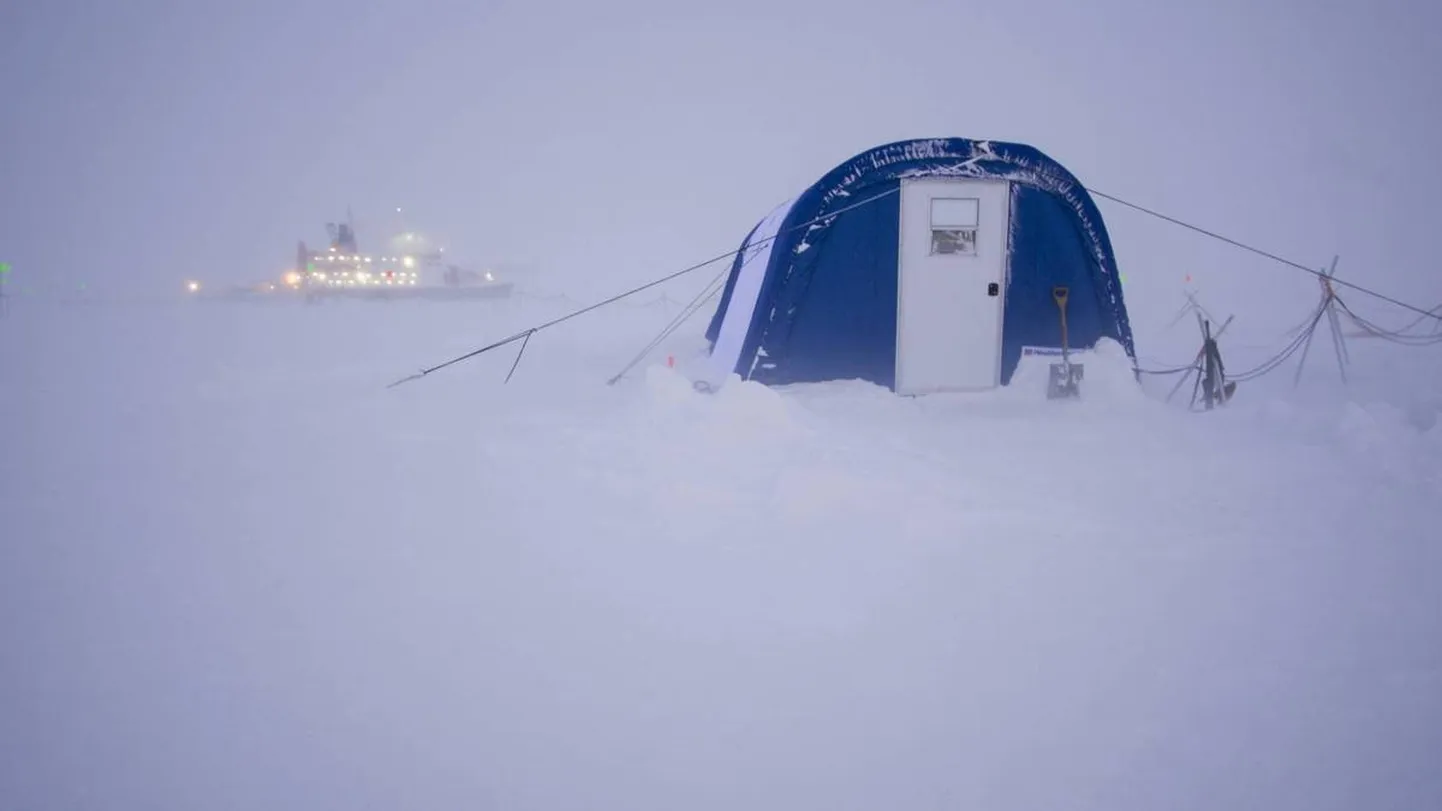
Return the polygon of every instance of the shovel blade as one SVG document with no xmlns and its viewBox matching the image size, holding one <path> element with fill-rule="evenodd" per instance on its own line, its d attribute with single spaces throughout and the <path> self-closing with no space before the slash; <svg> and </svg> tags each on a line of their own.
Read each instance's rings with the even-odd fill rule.
<svg viewBox="0 0 1442 811">
<path fill-rule="evenodd" d="M 1052 363 L 1050 367 L 1047 395 L 1048 399 L 1071 399 L 1080 397 L 1079 387 L 1084 375 L 1084 368 L 1082 364 L 1066 363 Z"/>
</svg>

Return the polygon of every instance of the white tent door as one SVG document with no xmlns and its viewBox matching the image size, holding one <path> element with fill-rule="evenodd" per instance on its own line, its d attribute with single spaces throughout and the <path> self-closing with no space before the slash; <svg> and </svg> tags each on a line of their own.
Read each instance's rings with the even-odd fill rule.
<svg viewBox="0 0 1442 811">
<path fill-rule="evenodd" d="M 899 232 L 896 391 L 901 394 L 982 390 L 999 386 L 1010 189 L 1009 182 L 963 178 L 919 178 L 902 181 Z"/>
</svg>

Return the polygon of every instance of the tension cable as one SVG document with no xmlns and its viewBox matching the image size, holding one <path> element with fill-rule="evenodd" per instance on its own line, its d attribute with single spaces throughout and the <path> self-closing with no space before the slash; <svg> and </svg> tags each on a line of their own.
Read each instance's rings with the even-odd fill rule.
<svg viewBox="0 0 1442 811">
<path fill-rule="evenodd" d="M 1287 266 L 1306 272 L 1333 284 L 1345 286 L 1394 305 L 1416 313 L 1423 318 L 1432 318 L 1442 322 L 1442 313 L 1437 312 L 1438 308 L 1427 310 L 1356 284 L 1332 277 L 1326 273 L 1195 225 L 1094 189 L 1086 188 L 1090 194 L 1107 199 L 1122 205 L 1253 253 Z"/>
<path fill-rule="evenodd" d="M 728 274 L 724 269 L 689 303 L 678 313 L 666 327 L 643 348 L 632 360 L 608 381 L 608 385 L 614 385 L 651 352 L 661 344 L 724 287 L 724 281 Z"/>
<path fill-rule="evenodd" d="M 819 224 L 899 192 L 898 186 L 836 210 L 823 214 L 773 235 L 742 246 L 714 257 L 538 325 L 533 326 L 493 343 L 455 357 L 388 384 L 386 388 L 394 388 L 404 383 L 419 379 L 441 369 L 523 339 L 528 342 L 531 335 L 595 310 L 724 260 L 732 258 L 746 250 L 768 244 L 787 234 Z M 516 363 L 521 359 L 518 352 Z"/>
</svg>

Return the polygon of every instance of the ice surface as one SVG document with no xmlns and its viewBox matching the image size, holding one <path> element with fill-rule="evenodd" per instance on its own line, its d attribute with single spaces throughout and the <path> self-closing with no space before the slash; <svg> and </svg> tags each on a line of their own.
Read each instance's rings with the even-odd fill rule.
<svg viewBox="0 0 1442 811">
<path fill-rule="evenodd" d="M 735 379 L 708 396 L 689 381 L 705 364 L 701 314 L 614 388 L 603 383 L 672 318 L 676 307 L 616 305 L 536 335 L 508 386 L 516 344 L 389 391 L 390 380 L 572 309 L 573 303 L 524 299 L 471 305 L 16 308 L 0 326 L 0 414 L 7 428 L 0 482 L 0 807 L 17 809 L 622 808 L 1330 809 L 1435 807 L 1442 796 L 1442 549 L 1442 428 L 1420 422 L 1438 377 L 1417 373 L 1392 390 L 1364 370 L 1414 368 L 1427 351 L 1354 346 L 1353 389 L 1340 394 L 1334 369 L 1313 357 L 1303 392 L 1246 385 L 1231 408 L 1198 415 L 1158 404 L 1170 381 L 1135 382 L 1115 343 L 1085 354 L 1084 398 L 1062 404 L 1044 399 L 1047 358 L 1027 358 L 1012 389 L 992 395 L 905 399 L 856 380 L 773 389 Z"/>
</svg>

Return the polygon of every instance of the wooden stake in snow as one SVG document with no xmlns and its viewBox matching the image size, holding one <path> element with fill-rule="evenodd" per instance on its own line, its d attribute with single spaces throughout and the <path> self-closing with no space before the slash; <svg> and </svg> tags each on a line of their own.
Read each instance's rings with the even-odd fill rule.
<svg viewBox="0 0 1442 811">
<path fill-rule="evenodd" d="M 1323 299 L 1321 306 L 1322 313 L 1326 315 L 1343 384 L 1347 385 L 1346 365 L 1350 360 L 1336 307 L 1337 298 L 1332 282 L 1335 275 L 1338 257 L 1334 256 L 1330 269 L 1322 272 L 1319 278 Z M 1309 331 L 1302 349 L 1302 355 L 1294 377 L 1294 390 L 1299 384 L 1302 373 L 1315 329 Z"/>
</svg>

